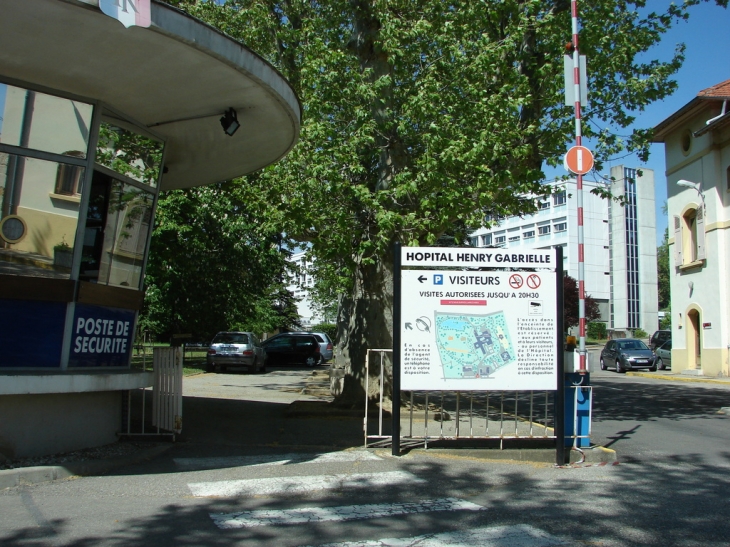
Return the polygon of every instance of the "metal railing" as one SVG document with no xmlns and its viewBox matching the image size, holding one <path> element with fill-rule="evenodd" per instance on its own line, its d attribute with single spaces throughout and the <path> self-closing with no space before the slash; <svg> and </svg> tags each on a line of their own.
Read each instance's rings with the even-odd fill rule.
<svg viewBox="0 0 730 547">
<path fill-rule="evenodd" d="M 511 439 L 549 441 L 555 441 L 555 423 L 554 392 L 550 391 L 403 391 L 401 399 L 405 403 L 401 409 L 400 439 L 410 444 L 423 444 L 426 448 L 429 442 L 445 440 L 499 439 L 501 449 L 505 440 Z M 392 349 L 368 349 L 366 356 L 366 393 L 364 426 L 365 446 L 385 446 L 391 442 L 393 434 L 387 434 L 384 416 L 386 368 L 385 356 L 392 353 Z M 377 432 L 369 432 L 369 396 L 371 355 L 380 356 L 378 383 L 378 395 Z"/>
</svg>

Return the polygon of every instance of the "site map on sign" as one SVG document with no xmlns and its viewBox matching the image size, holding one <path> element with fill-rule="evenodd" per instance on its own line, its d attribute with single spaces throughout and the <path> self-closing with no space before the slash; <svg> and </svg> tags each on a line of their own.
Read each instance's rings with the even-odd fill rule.
<svg viewBox="0 0 730 547">
<path fill-rule="evenodd" d="M 435 311 L 436 341 L 443 368 L 444 379 L 487 378 L 498 369 L 516 361 L 516 357 L 503 311 L 484 315 L 442 313 Z"/>
</svg>

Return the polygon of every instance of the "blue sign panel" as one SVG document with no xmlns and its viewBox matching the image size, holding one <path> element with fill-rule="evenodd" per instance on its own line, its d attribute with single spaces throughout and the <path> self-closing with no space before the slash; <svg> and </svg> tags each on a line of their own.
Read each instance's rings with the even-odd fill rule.
<svg viewBox="0 0 730 547">
<path fill-rule="evenodd" d="M 0 364 L 0 368 L 60 368 L 64 325 L 67 304 L 63 303 L 0 299 Z"/>
<path fill-rule="evenodd" d="M 69 360 L 68 364 L 69 368 L 80 367 L 127 367 L 130 363 L 135 323 L 135 311 L 81 304 L 77 304 L 75 310 L 73 321 Z"/>
</svg>

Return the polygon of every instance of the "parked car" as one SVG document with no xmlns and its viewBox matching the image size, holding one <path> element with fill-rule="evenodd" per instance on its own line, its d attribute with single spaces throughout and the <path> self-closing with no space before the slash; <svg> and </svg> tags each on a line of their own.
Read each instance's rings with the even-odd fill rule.
<svg viewBox="0 0 730 547">
<path fill-rule="evenodd" d="M 209 373 L 217 370 L 224 372 L 230 367 L 245 367 L 251 372 L 266 372 L 266 353 L 258 337 L 253 332 L 218 332 L 211 343 L 207 353 L 206 369 Z"/>
<path fill-rule="evenodd" d="M 263 342 L 264 349 L 267 355 L 267 362 L 271 364 L 277 364 L 281 365 L 290 364 L 299 364 L 311 367 L 318 365 L 322 362 L 322 356 L 319 342 L 313 334 L 309 333 L 281 333 Z"/>
<path fill-rule="evenodd" d="M 322 363 L 326 363 L 333 358 L 333 342 L 326 333 L 316 332 L 312 332 L 311 334 L 316 337 L 319 343 L 322 359 Z"/>
<path fill-rule="evenodd" d="M 671 358 L 672 340 L 670 339 L 660 346 L 655 349 L 656 360 L 655 361 L 656 365 L 659 370 L 664 370 L 667 368 L 671 369 Z"/>
<path fill-rule="evenodd" d="M 671 330 L 657 330 L 651 337 L 649 345 L 650 349 L 654 350 L 663 344 L 667 341 L 671 339 Z"/>
<path fill-rule="evenodd" d="M 322 363 L 326 363 L 332 359 L 334 354 L 332 341 L 326 333 L 320 332 L 296 331 L 296 332 L 276 334 L 269 339 L 270 340 L 286 334 L 292 334 L 313 335 L 319 341 Z"/>
<path fill-rule="evenodd" d="M 635 369 L 648 369 L 651 371 L 656 371 L 655 355 L 644 342 L 638 339 L 619 339 L 608 341 L 600 355 L 600 364 L 601 370 L 606 370 L 609 368 L 615 368 L 616 372 L 620 373 Z"/>
</svg>

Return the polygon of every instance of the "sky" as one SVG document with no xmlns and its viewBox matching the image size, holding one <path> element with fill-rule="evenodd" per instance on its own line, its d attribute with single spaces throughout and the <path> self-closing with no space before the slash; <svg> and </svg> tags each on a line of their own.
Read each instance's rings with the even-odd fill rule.
<svg viewBox="0 0 730 547">
<path fill-rule="evenodd" d="M 637 117 L 637 125 L 644 127 L 654 127 L 692 100 L 700 91 L 726 80 L 730 79 L 730 8 L 726 9 L 717 6 L 713 0 L 692 8 L 689 20 L 678 24 L 664 36 L 661 42 L 647 53 L 648 58 L 668 61 L 673 53 L 677 44 L 682 42 L 686 44 L 685 59 L 682 67 L 674 78 L 678 84 L 678 89 L 670 97 L 651 105 Z M 612 165 L 622 164 L 628 167 L 652 169 L 655 177 L 656 205 L 657 245 L 661 244 L 667 224 L 667 218 L 662 210 L 667 198 L 664 145 L 660 143 L 651 145 L 651 154 L 648 163 L 640 163 L 636 157 L 632 156 L 615 161 Z M 647 7 L 658 11 L 667 2 L 655 0 L 647 0 Z M 588 74 L 590 82 L 590 59 L 588 59 Z M 611 165 L 605 164 L 607 173 Z"/>
</svg>

